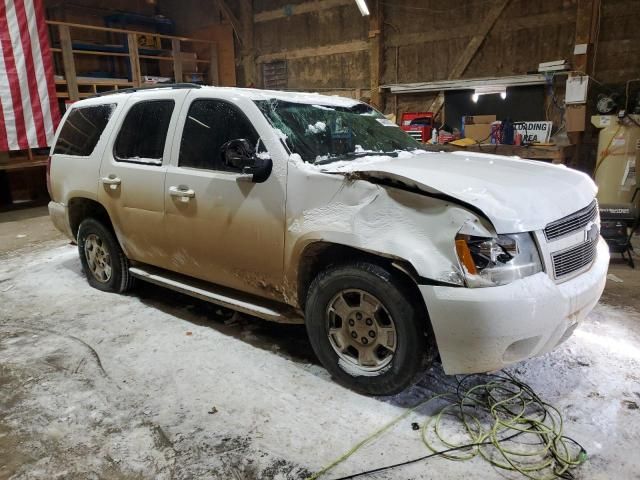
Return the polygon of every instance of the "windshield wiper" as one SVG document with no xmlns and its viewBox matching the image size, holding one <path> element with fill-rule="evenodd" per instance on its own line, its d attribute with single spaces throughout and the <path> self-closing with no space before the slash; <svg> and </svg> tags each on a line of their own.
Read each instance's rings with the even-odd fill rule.
<svg viewBox="0 0 640 480">
<path fill-rule="evenodd" d="M 397 157 L 399 152 L 395 151 L 393 152 L 348 152 L 343 154 L 331 156 L 327 158 L 322 158 L 317 160 L 312 163 L 315 165 L 321 165 L 331 163 L 336 161 L 345 160 L 352 160 L 369 156 L 386 156 Z"/>
</svg>

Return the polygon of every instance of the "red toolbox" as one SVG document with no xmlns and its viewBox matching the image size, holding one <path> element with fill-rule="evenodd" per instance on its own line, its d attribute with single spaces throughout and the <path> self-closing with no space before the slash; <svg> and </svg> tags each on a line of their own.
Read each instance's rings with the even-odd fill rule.
<svg viewBox="0 0 640 480">
<path fill-rule="evenodd" d="M 400 125 L 402 129 L 419 142 L 426 143 L 431 140 L 431 134 L 433 127 L 433 112 L 407 112 L 402 114 Z"/>
</svg>

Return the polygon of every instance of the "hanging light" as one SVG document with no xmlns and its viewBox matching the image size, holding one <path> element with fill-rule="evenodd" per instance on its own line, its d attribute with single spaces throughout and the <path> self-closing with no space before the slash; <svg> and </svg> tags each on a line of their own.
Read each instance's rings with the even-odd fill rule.
<svg viewBox="0 0 640 480">
<path fill-rule="evenodd" d="M 366 16 L 370 15 L 370 13 L 365 0 L 356 0 L 356 3 L 362 15 L 362 16 Z"/>
<path fill-rule="evenodd" d="M 473 95 L 472 93 L 472 98 L 473 102 L 477 103 L 480 96 L 485 95 L 495 94 L 499 94 L 502 99 L 505 100 L 507 96 L 507 91 L 505 86 L 483 86 L 475 88 Z"/>
</svg>

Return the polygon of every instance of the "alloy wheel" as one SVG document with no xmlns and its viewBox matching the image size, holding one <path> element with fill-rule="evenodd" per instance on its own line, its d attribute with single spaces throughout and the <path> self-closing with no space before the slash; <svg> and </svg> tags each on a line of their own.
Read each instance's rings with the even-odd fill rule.
<svg viewBox="0 0 640 480">
<path fill-rule="evenodd" d="M 85 238 L 84 247 L 85 256 L 90 271 L 94 278 L 101 283 L 107 283 L 111 278 L 112 273 L 111 260 L 111 256 L 107 247 L 99 236 L 95 234 L 90 234 Z"/>
<path fill-rule="evenodd" d="M 395 324 L 391 316 L 380 300 L 368 292 L 358 289 L 349 289 L 338 292 L 329 303 L 326 314 L 327 322 L 327 332 L 330 343 L 339 358 L 361 374 L 374 374 L 388 365 L 393 358 L 397 345 L 397 334 Z"/>
</svg>

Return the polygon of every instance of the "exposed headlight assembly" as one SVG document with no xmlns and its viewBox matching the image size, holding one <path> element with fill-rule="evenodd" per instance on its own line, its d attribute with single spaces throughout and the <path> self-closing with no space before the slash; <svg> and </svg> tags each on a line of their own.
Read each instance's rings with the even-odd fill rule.
<svg viewBox="0 0 640 480">
<path fill-rule="evenodd" d="M 530 233 L 519 233 L 517 234 L 499 235 L 493 238 L 480 237 L 462 234 L 458 234 L 455 241 L 456 249 L 461 265 L 464 271 L 465 283 L 467 287 L 486 287 L 504 285 L 514 281 L 543 271 L 539 253 L 535 243 Z"/>
</svg>

